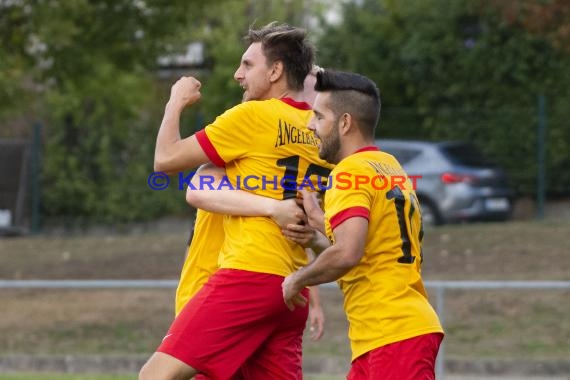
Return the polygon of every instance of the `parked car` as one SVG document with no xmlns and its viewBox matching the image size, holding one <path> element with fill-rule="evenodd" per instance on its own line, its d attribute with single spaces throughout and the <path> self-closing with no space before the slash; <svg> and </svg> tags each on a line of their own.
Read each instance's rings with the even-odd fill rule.
<svg viewBox="0 0 570 380">
<path fill-rule="evenodd" d="M 416 191 L 420 204 L 424 225 L 430 225 L 478 220 L 506 220 L 511 216 L 514 191 L 510 188 L 504 171 L 481 154 L 472 143 L 459 141 L 433 142 L 379 139 L 375 141 L 380 149 L 395 156 L 399 161 L 409 176 L 422 176 L 416 180 Z"/>
</svg>

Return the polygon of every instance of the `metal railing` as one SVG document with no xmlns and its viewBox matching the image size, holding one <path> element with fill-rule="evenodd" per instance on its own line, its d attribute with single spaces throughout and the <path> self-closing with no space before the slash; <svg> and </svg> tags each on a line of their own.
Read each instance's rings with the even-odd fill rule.
<svg viewBox="0 0 570 380">
<path fill-rule="evenodd" d="M 178 280 L 0 280 L 0 288 L 11 289 L 84 289 L 131 288 L 132 289 L 149 288 L 175 288 L 178 284 Z"/>
<path fill-rule="evenodd" d="M 425 281 L 425 286 L 431 289 L 435 289 L 436 295 L 435 309 L 439 317 L 441 325 L 445 326 L 445 290 L 457 290 L 461 289 L 470 290 L 486 290 L 509 289 L 524 289 L 541 290 L 564 289 L 570 289 L 570 281 Z M 444 379 L 445 375 L 445 340 L 440 347 L 436 363 L 436 378 L 440 379 Z"/>
<path fill-rule="evenodd" d="M 0 280 L 0 288 L 9 289 L 101 289 L 118 288 L 129 289 L 152 288 L 176 288 L 178 280 Z M 445 291 L 463 289 L 470 290 L 513 289 L 550 290 L 556 289 L 561 290 L 570 290 L 570 281 L 425 281 L 424 283 L 427 288 L 435 290 L 436 297 L 435 302 L 435 308 L 442 324 L 445 325 Z M 443 343 L 438 354 L 436 365 L 436 377 L 442 380 L 445 376 L 445 343 Z M 332 288 L 337 287 L 336 283 L 322 284 L 323 287 Z"/>
</svg>

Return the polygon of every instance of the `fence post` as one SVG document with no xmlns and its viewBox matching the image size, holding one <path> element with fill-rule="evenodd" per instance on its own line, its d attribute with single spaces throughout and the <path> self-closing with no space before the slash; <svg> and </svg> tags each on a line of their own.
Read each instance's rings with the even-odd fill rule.
<svg viewBox="0 0 570 380">
<path fill-rule="evenodd" d="M 36 122 L 33 127 L 33 136 L 31 154 L 31 234 L 38 234 L 40 231 L 40 168 L 41 146 L 41 137 L 42 123 Z"/>
<path fill-rule="evenodd" d="M 545 189 L 546 167 L 546 130 L 547 126 L 546 121 L 546 102 L 544 94 L 540 94 L 538 97 L 538 113 L 537 136 L 537 196 L 537 210 L 536 217 L 543 220 L 545 212 Z"/>
<path fill-rule="evenodd" d="M 445 288 L 441 284 L 436 287 L 436 312 L 440 320 L 441 325 L 444 326 L 445 321 L 444 320 L 445 309 L 444 304 Z M 442 340 L 436 361 L 435 370 L 436 379 L 445 379 L 445 342 Z"/>
</svg>

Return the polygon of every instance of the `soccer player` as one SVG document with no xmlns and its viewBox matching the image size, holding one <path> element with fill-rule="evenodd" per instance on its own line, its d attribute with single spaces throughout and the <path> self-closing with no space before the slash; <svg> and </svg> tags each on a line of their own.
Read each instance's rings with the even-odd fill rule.
<svg viewBox="0 0 570 380">
<path fill-rule="evenodd" d="M 223 221 L 223 214 L 214 213 L 198 208 L 194 228 L 189 242 L 186 256 L 176 293 L 175 308 L 176 316 L 180 313 L 189 300 L 198 292 L 219 267 L 218 260 L 220 251 L 224 240 Z M 279 201 L 274 199 L 237 190 L 222 190 L 203 193 L 215 196 L 215 205 L 206 197 L 202 197 L 204 202 L 209 203 L 213 209 L 223 213 L 241 215 L 264 216 L 271 217 L 279 226 L 298 223 L 303 213 L 293 200 L 287 200 Z M 320 302 L 317 287 L 311 287 L 309 294 L 309 314 L 311 339 L 318 340 L 322 336 L 324 329 L 324 316 Z M 195 181 L 200 175 L 219 176 L 225 175 L 225 170 L 218 168 L 206 168 L 207 164 L 201 167 L 192 181 L 196 188 L 200 189 Z M 240 380 L 249 379 L 244 375 L 248 369 L 247 361 L 242 367 L 231 379 Z M 209 380 L 209 377 L 200 374 L 193 377 L 197 380 Z M 188 189 L 190 195 L 192 191 L 203 192 L 199 190 L 191 190 L 190 185 Z M 219 180 L 213 183 L 216 189 Z"/>
<path fill-rule="evenodd" d="M 288 276 L 283 283 L 283 298 L 291 309 L 306 302 L 300 293 L 304 287 L 337 280 L 344 295 L 344 306 L 350 326 L 349 331 L 352 353 L 352 362 L 348 380 L 373 379 L 395 379 L 404 380 L 433 379 L 435 361 L 443 333 L 438 317 L 429 303 L 420 273 L 422 229 L 420 209 L 412 184 L 396 159 L 374 147 L 374 132 L 380 116 L 380 96 L 376 85 L 369 79 L 357 74 L 329 71 L 317 74 L 316 89 L 318 93 L 314 106 L 314 119 L 309 126 L 320 140 L 319 156 L 329 162 L 337 164 L 331 175 L 333 183 L 325 195 L 325 212 L 321 210 L 314 195 L 303 190 L 303 203 L 311 225 L 323 232 L 331 244 L 309 265 Z M 396 186 L 385 186 L 393 182 Z"/>
<path fill-rule="evenodd" d="M 281 284 L 285 276 L 307 263 L 307 257 L 302 247 L 284 237 L 279 227 L 267 217 L 226 216 L 224 222 L 225 237 L 220 259 L 220 268 L 187 304 L 171 326 L 162 343 L 140 372 L 140 379 L 186 379 L 200 372 L 215 379 L 230 379 L 247 360 L 246 379 L 301 379 L 301 342 L 308 310 L 304 307 L 290 311 L 282 301 Z M 155 170 L 170 173 L 211 161 L 219 166 L 225 166 L 228 177 L 234 186 L 247 176 L 255 175 L 262 182 L 248 191 L 280 200 L 295 197 L 297 185 L 309 178 L 316 184 L 316 175 L 328 176 L 331 165 L 318 158 L 318 149 L 313 134 L 306 127 L 312 114 L 309 105 L 296 99 L 311 68 L 314 52 L 303 30 L 283 25 L 271 24 L 259 30 L 250 30 L 248 37 L 250 43 L 234 76 L 244 88 L 244 102 L 225 112 L 203 130 L 182 140 L 179 131 L 179 120 L 182 110 L 200 100 L 200 83 L 192 77 L 182 78 L 173 87 L 158 136 L 155 154 Z"/>
<path fill-rule="evenodd" d="M 188 243 L 187 251 L 176 293 L 175 310 L 175 315 L 179 314 L 188 301 L 196 294 L 214 272 L 219 268 L 218 259 L 224 240 L 223 219 L 224 215 L 212 209 L 225 209 L 224 214 L 248 216 L 264 216 L 272 218 L 278 225 L 285 229 L 288 224 L 298 224 L 302 219 L 303 212 L 293 200 L 278 201 L 271 198 L 250 194 L 244 191 L 214 191 L 218 202 L 224 202 L 222 207 L 213 206 L 206 211 L 203 207 L 197 209 L 194 227 Z"/>
<path fill-rule="evenodd" d="M 289 224 L 299 224 L 303 218 L 304 214 L 293 199 L 281 201 L 239 190 L 228 190 L 220 185 L 226 173 L 225 169 L 216 167 L 211 164 L 206 164 L 199 168 L 192 180 L 192 185 L 187 188 L 187 202 L 197 209 L 195 224 L 189 241 L 185 260 L 176 293 L 175 306 L 175 315 L 179 314 L 188 301 L 192 298 L 218 268 L 218 258 L 224 238 L 223 227 L 223 214 L 247 216 L 266 216 L 271 218 L 285 230 Z M 312 340 L 319 340 L 324 332 L 324 315 L 320 301 L 318 287 L 311 287 L 309 294 L 309 321 Z M 305 79 L 303 90 L 298 96 L 312 107 L 316 96 L 314 89 L 316 73 L 321 69 L 315 65 Z M 213 180 L 212 185 L 216 190 L 211 190 L 206 186 L 200 186 L 200 176 L 206 176 Z M 309 240 L 315 232 L 306 230 L 301 245 Z"/>
<path fill-rule="evenodd" d="M 198 170 L 192 180 L 192 185 L 187 188 L 187 199 L 190 204 L 198 209 L 192 236 L 188 244 L 187 253 L 176 294 L 175 311 L 177 316 L 186 304 L 207 281 L 212 274 L 219 268 L 218 257 L 222 247 L 224 238 L 223 225 L 223 215 L 260 216 L 268 216 L 284 230 L 291 224 L 297 224 L 304 220 L 305 215 L 302 209 L 298 207 L 294 199 L 278 201 L 272 198 L 252 194 L 245 191 L 228 189 L 212 190 L 205 186 L 200 186 L 200 177 L 206 177 L 209 181 L 213 180 L 212 187 L 218 189 L 225 174 L 225 169 L 206 164 Z M 319 297 L 318 287 L 311 287 L 309 294 L 309 315 L 310 335 L 312 340 L 319 340 L 324 332 L 324 315 Z M 305 244 L 311 239 L 314 233 L 311 229 L 304 228 L 303 237 L 299 244 Z"/>
</svg>

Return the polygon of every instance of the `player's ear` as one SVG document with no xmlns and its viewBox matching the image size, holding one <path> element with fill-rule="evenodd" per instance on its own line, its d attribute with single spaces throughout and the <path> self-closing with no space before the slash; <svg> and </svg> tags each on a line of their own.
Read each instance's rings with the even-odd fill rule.
<svg viewBox="0 0 570 380">
<path fill-rule="evenodd" d="M 283 62 L 279 60 L 276 61 L 271 64 L 271 70 L 269 79 L 272 83 L 276 82 L 280 79 L 284 72 Z"/>
<path fill-rule="evenodd" d="M 352 118 L 351 114 L 345 112 L 340 116 L 339 121 L 339 126 L 340 130 L 339 131 L 341 135 L 345 135 L 354 128 L 356 127 L 354 123 L 354 119 Z"/>
</svg>

